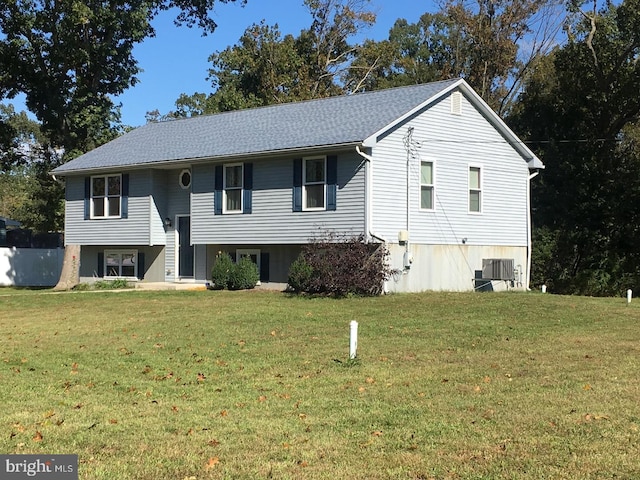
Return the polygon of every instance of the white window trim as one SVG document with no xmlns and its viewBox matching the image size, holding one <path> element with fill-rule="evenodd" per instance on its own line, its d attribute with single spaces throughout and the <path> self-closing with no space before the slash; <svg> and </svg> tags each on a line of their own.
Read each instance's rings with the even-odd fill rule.
<svg viewBox="0 0 640 480">
<path fill-rule="evenodd" d="M 432 212 L 436 210 L 436 162 L 433 160 L 421 160 L 419 164 L 419 194 L 418 203 L 420 211 L 427 212 Z M 422 186 L 430 186 L 432 189 L 432 208 L 428 209 L 422 208 Z M 432 184 L 422 184 L 422 178 L 421 169 L 423 163 L 431 163 L 432 167 Z"/>
<path fill-rule="evenodd" d="M 110 250 L 105 250 L 103 253 L 104 257 L 103 274 L 103 278 L 108 279 L 117 279 L 138 280 L 138 249 L 112 249 Z M 133 254 L 134 274 L 133 276 L 111 276 L 107 275 L 108 270 L 107 259 L 108 256 L 115 254 L 121 255 L 126 254 Z"/>
<path fill-rule="evenodd" d="M 223 214 L 242 214 L 244 210 L 244 162 L 237 162 L 235 163 L 229 163 L 223 165 L 223 170 L 222 177 L 223 175 L 222 204 L 222 210 Z M 227 180 L 226 175 L 226 171 L 227 167 L 235 167 L 238 166 L 242 166 L 241 177 L 241 184 L 240 188 L 236 187 L 232 187 L 233 190 L 240 190 L 240 206 L 239 210 L 227 210 L 227 188 L 226 184 Z"/>
<path fill-rule="evenodd" d="M 178 182 L 179 186 L 183 189 L 185 190 L 191 188 L 192 178 L 191 170 L 189 169 L 184 169 L 179 173 Z M 189 182 L 186 186 L 184 183 L 183 185 L 182 178 L 185 173 L 189 173 Z"/>
<path fill-rule="evenodd" d="M 474 164 L 469 164 L 467 170 L 467 179 L 468 183 L 467 194 L 467 205 L 468 213 L 474 215 L 482 215 L 484 208 L 483 209 L 484 197 L 484 168 L 482 165 Z M 480 193 L 479 211 L 472 211 L 471 206 L 470 195 L 472 190 Z M 476 168 L 479 169 L 479 188 L 471 188 L 470 179 L 470 173 L 472 168 Z"/>
<path fill-rule="evenodd" d="M 122 217 L 122 197 L 123 181 L 122 174 L 107 174 L 103 175 L 90 176 L 90 219 L 117 219 Z M 119 207 L 119 215 L 109 215 L 109 198 L 117 198 L 107 196 L 108 186 L 108 177 L 120 177 L 120 193 L 118 197 Z M 94 195 L 93 187 L 94 179 L 97 178 L 103 178 L 105 181 L 105 190 L 104 195 L 98 196 Z M 95 215 L 94 210 L 94 198 L 105 198 L 104 210 L 105 214 L 100 216 Z"/>
<path fill-rule="evenodd" d="M 302 207 L 303 211 L 325 211 L 327 208 L 327 156 L 315 156 L 313 157 L 307 157 L 303 158 L 302 167 Z M 321 160 L 324 162 L 324 180 L 321 182 L 306 182 L 306 169 L 307 161 L 312 160 Z M 320 207 L 307 207 L 307 193 L 306 191 L 307 185 L 323 185 L 323 190 L 324 206 Z"/>
</svg>

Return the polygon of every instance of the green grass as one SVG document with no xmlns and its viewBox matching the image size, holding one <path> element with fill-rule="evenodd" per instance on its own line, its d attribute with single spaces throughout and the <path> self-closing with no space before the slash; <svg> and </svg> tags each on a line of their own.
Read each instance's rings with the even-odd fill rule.
<svg viewBox="0 0 640 480">
<path fill-rule="evenodd" d="M 98 292 L 61 294 L 0 290 L 0 453 L 78 453 L 81 479 L 416 479 L 640 479 L 637 457 L 640 446 L 640 302 L 627 305 L 625 299 L 602 299 L 531 294 L 458 294 L 436 293 L 348 299 L 299 298 L 271 292 Z M 348 360 L 350 320 L 359 321 L 358 359 Z"/>
</svg>

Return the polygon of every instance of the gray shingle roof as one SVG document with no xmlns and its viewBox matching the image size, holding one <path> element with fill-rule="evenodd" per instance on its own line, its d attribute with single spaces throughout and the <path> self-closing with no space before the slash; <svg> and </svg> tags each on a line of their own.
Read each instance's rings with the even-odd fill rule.
<svg viewBox="0 0 640 480">
<path fill-rule="evenodd" d="M 163 122 L 146 124 L 55 169 L 52 173 L 59 174 L 115 167 L 129 167 L 192 159 L 224 157 L 301 149 L 334 145 L 359 143 L 460 80 L 453 79 L 438 82 L 301 102 L 291 103 Z"/>
</svg>

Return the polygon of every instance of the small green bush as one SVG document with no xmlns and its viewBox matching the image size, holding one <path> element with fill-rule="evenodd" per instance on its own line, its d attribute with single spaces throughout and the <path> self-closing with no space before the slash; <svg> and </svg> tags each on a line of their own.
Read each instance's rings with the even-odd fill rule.
<svg viewBox="0 0 640 480">
<path fill-rule="evenodd" d="M 294 292 L 305 292 L 309 290 L 310 284 L 313 274 L 313 269 L 306 261 L 301 254 L 290 266 L 288 276 L 288 284 Z"/>
<path fill-rule="evenodd" d="M 259 274 L 257 266 L 248 256 L 243 256 L 230 272 L 228 286 L 229 290 L 253 289 L 259 280 Z"/>
<path fill-rule="evenodd" d="M 228 287 L 231 273 L 235 268 L 235 265 L 229 254 L 225 252 L 219 252 L 211 272 L 211 278 L 214 289 L 224 289 Z"/>
</svg>

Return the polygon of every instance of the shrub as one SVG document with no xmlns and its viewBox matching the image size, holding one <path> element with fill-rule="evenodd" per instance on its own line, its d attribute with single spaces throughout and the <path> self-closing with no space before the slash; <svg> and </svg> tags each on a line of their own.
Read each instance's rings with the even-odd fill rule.
<svg viewBox="0 0 640 480">
<path fill-rule="evenodd" d="M 301 254 L 290 266 L 288 276 L 288 285 L 296 292 L 305 292 L 309 291 L 310 284 L 313 273 L 312 267 L 307 263 Z"/>
<path fill-rule="evenodd" d="M 254 288 L 259 280 L 259 274 L 257 266 L 248 256 L 243 256 L 235 266 L 229 271 L 228 288 L 231 290 L 250 289 Z"/>
<path fill-rule="evenodd" d="M 292 265 L 289 271 L 289 284 L 294 291 L 316 294 L 327 294 L 336 296 L 359 295 L 378 295 L 382 293 L 384 281 L 389 278 L 391 271 L 387 263 L 388 251 L 384 245 L 365 242 L 364 236 L 352 237 L 340 236 L 334 233 L 329 233 L 303 246 L 299 257 Z"/>
<path fill-rule="evenodd" d="M 216 258 L 211 274 L 213 288 L 218 289 L 224 289 L 228 286 L 231 273 L 235 268 L 235 265 L 229 254 L 225 252 L 219 252 Z"/>
</svg>

